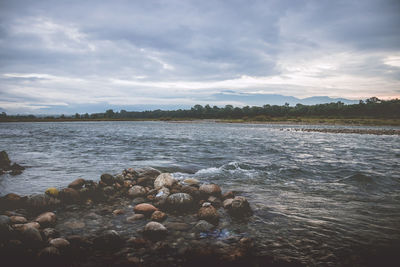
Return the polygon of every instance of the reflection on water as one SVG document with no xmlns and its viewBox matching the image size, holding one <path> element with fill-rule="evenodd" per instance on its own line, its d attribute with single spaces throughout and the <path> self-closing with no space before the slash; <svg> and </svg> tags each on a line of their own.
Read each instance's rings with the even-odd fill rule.
<svg viewBox="0 0 400 267">
<path fill-rule="evenodd" d="M 28 167 L 22 175 L 13 177 L 6 175 L 0 177 L 0 195 L 12 192 L 23 194 L 42 192 L 49 186 L 64 187 L 77 177 L 97 180 L 103 172 L 116 173 L 127 167 L 151 166 L 173 173 L 176 178 L 192 177 L 221 184 L 224 189 L 237 191 L 249 198 L 256 212 L 245 230 L 257 238 L 259 253 L 271 253 L 280 257 L 297 259 L 309 265 L 336 265 L 346 258 L 398 248 L 400 237 L 400 137 L 351 134 L 334 134 L 313 132 L 285 131 L 302 126 L 221 124 L 210 123 L 194 124 L 151 122 L 94 122 L 77 123 L 14 123 L 0 124 L 0 150 L 6 150 L 13 161 Z"/>
</svg>

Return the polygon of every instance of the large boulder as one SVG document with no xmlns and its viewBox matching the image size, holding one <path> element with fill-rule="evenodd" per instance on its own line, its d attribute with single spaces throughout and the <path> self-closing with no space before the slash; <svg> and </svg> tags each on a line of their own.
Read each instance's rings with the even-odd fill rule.
<svg viewBox="0 0 400 267">
<path fill-rule="evenodd" d="M 132 198 L 143 197 L 146 195 L 146 189 L 142 186 L 136 185 L 131 188 L 130 188 L 128 192 L 128 196 Z"/>
<path fill-rule="evenodd" d="M 79 178 L 75 180 L 68 185 L 69 188 L 72 188 L 77 190 L 81 188 L 85 185 L 85 180 L 81 178 Z"/>
<path fill-rule="evenodd" d="M 137 205 L 134 207 L 134 212 L 140 214 L 144 214 L 146 216 L 150 216 L 154 211 L 158 210 L 157 208 L 150 204 L 146 203 L 142 203 Z"/>
<path fill-rule="evenodd" d="M 151 240 L 160 240 L 165 238 L 168 232 L 166 227 L 160 223 L 156 222 L 149 222 L 149 224 L 148 222 L 144 228 L 143 233 L 143 234 L 145 237 Z"/>
<path fill-rule="evenodd" d="M 228 201 L 229 199 L 224 201 L 224 207 L 226 206 L 227 210 L 228 208 L 228 213 L 233 217 L 240 218 L 244 218 L 252 215 L 253 213 L 249 203 L 246 198 L 241 196 L 236 196 L 232 201 Z"/>
<path fill-rule="evenodd" d="M 221 195 L 221 188 L 216 184 L 202 184 L 199 189 L 202 195 L 203 194 L 205 196 L 211 196 L 220 197 Z"/>
<path fill-rule="evenodd" d="M 38 223 L 43 227 L 47 227 L 54 226 L 56 222 L 57 219 L 55 214 L 52 212 L 46 212 L 41 214 L 33 221 L 39 222 Z"/>
<path fill-rule="evenodd" d="M 199 210 L 197 215 L 200 220 L 204 220 L 210 223 L 217 225 L 219 221 L 219 215 L 217 211 L 211 204 L 212 203 L 205 202 L 207 203 L 203 203 L 203 205 Z"/>
<path fill-rule="evenodd" d="M 193 198 L 189 194 L 185 193 L 176 193 L 168 196 L 167 200 L 168 208 L 172 211 L 178 212 L 182 212 L 190 210 L 193 208 L 194 204 Z"/>
<path fill-rule="evenodd" d="M 106 184 L 107 185 L 111 185 L 115 182 L 115 178 L 110 174 L 104 173 L 106 174 L 102 174 L 100 178 L 102 182 Z"/>
<path fill-rule="evenodd" d="M 162 188 L 163 187 L 171 188 L 171 187 L 177 183 L 177 180 L 172 177 L 170 173 L 163 173 L 159 175 L 154 182 L 154 188 L 157 189 L 157 190 Z"/>
</svg>

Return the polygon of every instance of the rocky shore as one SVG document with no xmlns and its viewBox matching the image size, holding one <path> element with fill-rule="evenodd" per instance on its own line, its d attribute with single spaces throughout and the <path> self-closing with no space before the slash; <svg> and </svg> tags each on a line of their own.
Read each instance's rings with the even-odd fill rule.
<svg viewBox="0 0 400 267">
<path fill-rule="evenodd" d="M 0 199 L 0 255 L 2 262 L 9 266 L 173 266 L 243 266 L 286 265 L 291 263 L 278 261 L 268 256 L 256 256 L 254 240 L 246 232 L 246 225 L 253 212 L 247 199 L 232 192 L 223 192 L 217 184 L 202 184 L 196 179 L 177 180 L 168 173 L 162 173 L 152 168 L 134 169 L 130 168 L 117 175 L 102 174 L 99 182 L 78 178 L 63 189 L 48 188 L 44 194 L 25 196 L 9 194 Z"/>
<path fill-rule="evenodd" d="M 0 175 L 7 173 L 9 173 L 12 175 L 17 175 L 22 173 L 22 172 L 25 168 L 22 166 L 16 163 L 11 164 L 11 162 L 8 155 L 6 151 L 1 151 L 0 154 Z"/>
</svg>

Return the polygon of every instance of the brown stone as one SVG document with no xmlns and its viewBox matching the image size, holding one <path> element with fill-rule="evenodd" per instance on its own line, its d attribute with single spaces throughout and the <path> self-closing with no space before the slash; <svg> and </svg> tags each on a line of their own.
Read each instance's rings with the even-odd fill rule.
<svg viewBox="0 0 400 267">
<path fill-rule="evenodd" d="M 213 195 L 212 196 L 220 197 L 221 195 L 221 188 L 216 184 L 202 184 L 199 189 L 201 193 L 207 196 Z"/>
<path fill-rule="evenodd" d="M 154 211 L 151 217 L 151 220 L 154 221 L 160 222 L 165 220 L 167 218 L 167 214 L 163 212 L 159 211 L 155 211 L 155 213 Z"/>
<path fill-rule="evenodd" d="M 219 220 L 219 215 L 217 211 L 211 204 L 206 202 L 207 203 L 204 203 L 202 207 L 199 209 L 198 214 L 199 219 L 205 220 L 213 224 L 218 224 Z M 209 205 L 204 205 L 207 204 Z"/>
<path fill-rule="evenodd" d="M 158 210 L 157 208 L 150 204 L 146 203 L 142 203 L 137 205 L 134 207 L 134 212 L 137 213 L 147 215 L 145 216 L 150 216 L 154 211 Z"/>
<path fill-rule="evenodd" d="M 85 180 L 81 178 L 79 178 L 75 180 L 68 185 L 69 188 L 78 189 L 82 188 L 85 183 Z"/>
<path fill-rule="evenodd" d="M 56 221 L 56 215 L 52 212 L 46 212 L 41 214 L 34 220 L 37 222 L 43 227 L 46 227 L 55 225 Z"/>
<path fill-rule="evenodd" d="M 72 188 L 65 188 L 58 194 L 60 195 L 60 199 L 66 203 L 75 203 L 80 201 L 80 196 L 78 191 Z"/>
<path fill-rule="evenodd" d="M 224 200 L 226 199 L 233 198 L 235 197 L 233 192 L 231 191 L 227 191 L 229 192 L 225 192 L 222 196 L 223 201 Z"/>
<path fill-rule="evenodd" d="M 126 219 L 127 222 L 133 222 L 137 220 L 140 220 L 145 218 L 145 215 L 141 214 L 135 214 L 127 218 Z"/>
<path fill-rule="evenodd" d="M 13 224 L 22 224 L 27 223 L 27 219 L 25 217 L 19 216 L 11 216 L 10 219 Z"/>
<path fill-rule="evenodd" d="M 113 214 L 116 215 L 121 215 L 125 213 L 125 211 L 121 209 L 117 209 L 113 211 Z"/>
</svg>

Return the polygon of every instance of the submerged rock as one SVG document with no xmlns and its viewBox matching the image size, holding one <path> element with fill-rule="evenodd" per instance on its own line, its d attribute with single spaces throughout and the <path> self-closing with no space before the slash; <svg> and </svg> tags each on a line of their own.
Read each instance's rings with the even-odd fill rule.
<svg viewBox="0 0 400 267">
<path fill-rule="evenodd" d="M 159 175 L 154 182 L 154 188 L 157 189 L 157 190 L 162 188 L 163 187 L 171 188 L 173 185 L 177 183 L 177 180 L 174 179 L 171 175 L 172 174 L 167 173 L 163 173 Z"/>
<path fill-rule="evenodd" d="M 9 170 L 11 166 L 11 162 L 6 151 L 1 151 L 0 154 L 0 169 Z"/>
<path fill-rule="evenodd" d="M 241 218 L 247 217 L 252 215 L 253 213 L 248 202 L 246 198 L 241 196 L 236 196 L 231 202 L 229 206 L 229 202 L 223 202 L 227 205 L 228 212 L 232 217 Z"/>
<path fill-rule="evenodd" d="M 144 228 L 143 233 L 143 235 L 147 238 L 153 240 L 160 240 L 165 238 L 168 232 L 166 227 L 160 223 L 156 222 L 149 222 L 149 224 L 148 222 Z"/>
<path fill-rule="evenodd" d="M 204 220 L 200 220 L 195 226 L 195 229 L 202 232 L 206 232 L 212 230 L 215 226 Z"/>
</svg>

